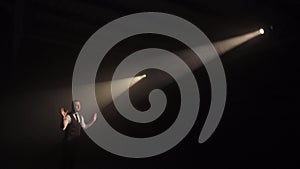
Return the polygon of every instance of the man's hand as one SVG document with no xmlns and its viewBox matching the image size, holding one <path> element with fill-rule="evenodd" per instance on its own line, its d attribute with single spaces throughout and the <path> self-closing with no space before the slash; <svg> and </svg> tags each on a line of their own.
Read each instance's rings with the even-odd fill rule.
<svg viewBox="0 0 300 169">
<path fill-rule="evenodd" d="M 97 117 L 97 113 L 95 113 L 93 117 L 93 121 L 96 121 Z"/>
<path fill-rule="evenodd" d="M 60 112 L 63 117 L 64 118 L 65 118 L 68 112 L 68 110 L 65 111 L 63 107 L 60 109 Z"/>
</svg>

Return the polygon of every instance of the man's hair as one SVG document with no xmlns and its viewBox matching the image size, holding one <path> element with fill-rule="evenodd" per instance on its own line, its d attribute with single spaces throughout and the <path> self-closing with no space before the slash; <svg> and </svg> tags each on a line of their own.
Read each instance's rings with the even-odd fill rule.
<svg viewBox="0 0 300 169">
<path fill-rule="evenodd" d="M 73 103 L 77 102 L 81 102 L 78 100 L 73 100 Z"/>
</svg>

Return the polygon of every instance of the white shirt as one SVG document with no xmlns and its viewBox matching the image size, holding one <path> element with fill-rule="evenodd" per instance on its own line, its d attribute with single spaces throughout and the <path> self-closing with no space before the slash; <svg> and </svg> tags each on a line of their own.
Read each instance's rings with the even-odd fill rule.
<svg viewBox="0 0 300 169">
<path fill-rule="evenodd" d="M 84 117 L 77 112 L 73 114 L 72 114 L 75 119 L 77 119 L 76 116 L 77 114 L 78 120 L 78 121 L 85 130 L 87 127 L 84 121 Z M 65 130 L 66 129 L 68 125 L 71 121 L 71 119 L 70 115 L 66 115 L 65 119 L 63 120 L 66 122 L 66 126 L 62 129 Z"/>
</svg>

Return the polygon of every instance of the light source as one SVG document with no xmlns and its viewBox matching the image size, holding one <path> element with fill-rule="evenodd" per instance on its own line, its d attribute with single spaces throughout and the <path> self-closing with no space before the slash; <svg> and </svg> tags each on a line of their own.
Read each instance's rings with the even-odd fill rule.
<svg viewBox="0 0 300 169">
<path fill-rule="evenodd" d="M 262 28 L 259 29 L 260 34 L 264 34 L 264 29 Z"/>
</svg>

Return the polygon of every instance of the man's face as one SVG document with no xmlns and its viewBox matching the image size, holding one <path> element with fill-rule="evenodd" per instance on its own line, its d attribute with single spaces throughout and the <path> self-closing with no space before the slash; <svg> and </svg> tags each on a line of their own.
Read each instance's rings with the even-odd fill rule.
<svg viewBox="0 0 300 169">
<path fill-rule="evenodd" d="M 75 111 L 78 112 L 80 111 L 81 107 L 80 102 L 76 101 L 74 104 Z"/>
</svg>

